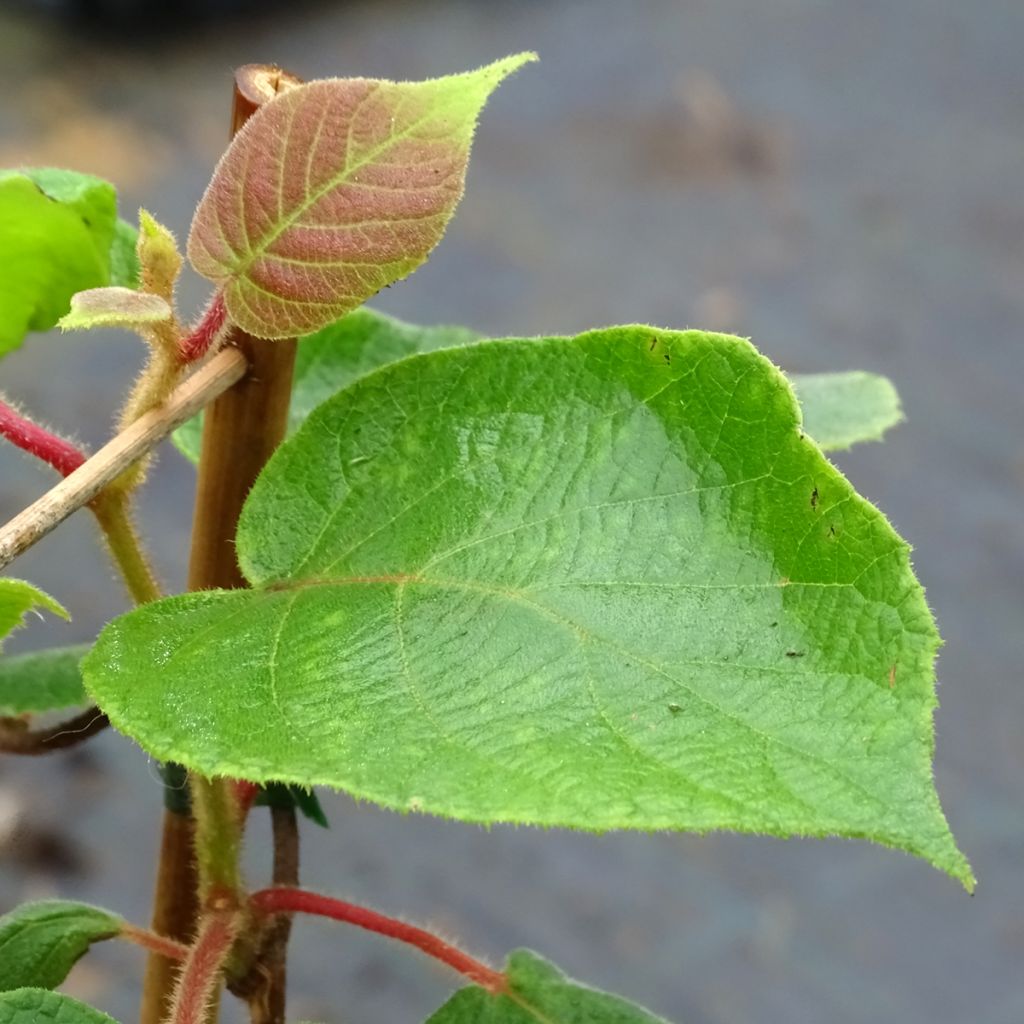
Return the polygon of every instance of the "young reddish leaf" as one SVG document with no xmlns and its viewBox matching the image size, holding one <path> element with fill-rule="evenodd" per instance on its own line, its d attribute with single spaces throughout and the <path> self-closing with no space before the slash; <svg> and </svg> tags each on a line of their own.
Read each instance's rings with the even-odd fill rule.
<svg viewBox="0 0 1024 1024">
<path fill-rule="evenodd" d="M 222 159 L 195 214 L 188 243 L 188 258 L 199 273 L 223 288 L 230 319 L 250 333 L 264 338 L 283 338 L 314 331 L 334 321 L 386 286 L 414 271 L 437 244 L 462 194 L 470 146 L 477 118 L 490 93 L 507 75 L 536 56 L 525 52 L 468 73 L 413 84 L 361 79 L 324 79 L 291 89 L 261 108 L 238 135 Z"/>
<path fill-rule="evenodd" d="M 81 291 L 72 296 L 70 312 L 58 322 L 62 330 L 87 329 L 115 326 L 126 327 L 163 322 L 170 319 L 173 314 L 169 303 L 162 297 L 122 287 L 105 287 Z"/>
</svg>

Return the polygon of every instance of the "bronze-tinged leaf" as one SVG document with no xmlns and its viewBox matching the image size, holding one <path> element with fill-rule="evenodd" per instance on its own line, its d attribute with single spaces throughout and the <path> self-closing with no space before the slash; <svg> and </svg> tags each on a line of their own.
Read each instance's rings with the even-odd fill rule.
<svg viewBox="0 0 1024 1024">
<path fill-rule="evenodd" d="M 256 112 L 225 153 L 195 214 L 188 243 L 188 257 L 196 270 L 222 288 L 230 319 L 249 333 L 266 338 L 283 338 L 314 331 L 341 317 L 387 285 L 415 271 L 438 242 L 461 197 L 475 122 L 490 93 L 507 75 L 536 56 L 525 52 L 468 73 L 413 84 L 364 79 L 322 79 L 287 91 Z"/>
</svg>

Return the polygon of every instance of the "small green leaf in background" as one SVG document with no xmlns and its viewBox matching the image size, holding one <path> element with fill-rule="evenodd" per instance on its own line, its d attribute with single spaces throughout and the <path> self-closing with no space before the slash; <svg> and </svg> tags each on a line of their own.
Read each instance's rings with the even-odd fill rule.
<svg viewBox="0 0 1024 1024">
<path fill-rule="evenodd" d="M 65 608 L 51 597 L 27 582 L 3 577 L 0 581 L 0 649 L 4 637 L 23 624 L 25 616 L 29 611 L 40 608 L 48 610 L 67 620 L 71 618 Z"/>
<path fill-rule="evenodd" d="M 0 357 L 19 346 L 27 332 L 48 330 L 68 311 L 71 296 L 78 291 L 112 284 L 112 266 L 116 266 L 119 284 L 132 284 L 132 256 L 128 255 L 129 241 L 133 247 L 135 230 L 117 219 L 115 190 L 110 184 L 92 176 L 52 168 L 0 172 L 0 250 L 4 257 L 4 272 L 0 280 Z"/>
<path fill-rule="evenodd" d="M 324 79 L 287 90 L 263 106 L 245 125 L 222 158 L 195 215 L 188 242 L 188 257 L 196 271 L 222 288 L 230 320 L 257 337 L 286 338 L 318 330 L 362 304 L 369 297 L 418 268 L 439 241 L 462 195 L 471 142 L 480 111 L 500 81 L 536 56 L 525 52 L 468 73 L 415 83 L 360 79 Z"/>
<path fill-rule="evenodd" d="M 76 645 L 11 656 L 0 657 L 0 716 L 10 716 L 76 707 L 87 702 L 81 678 L 80 663 L 91 645 Z"/>
<path fill-rule="evenodd" d="M 162 322 L 172 319 L 173 312 L 168 302 L 159 296 L 118 286 L 111 286 L 86 290 L 77 293 L 70 299 L 70 311 L 59 320 L 58 324 L 62 330 L 92 329 L 102 327 L 130 327 Z"/>
<path fill-rule="evenodd" d="M 0 990 L 5 991 L 30 986 L 48 989 L 62 984 L 73 966 L 93 943 L 116 936 L 121 930 L 122 920 L 101 909 L 79 903 L 55 900 L 27 903 L 0 917 Z"/>
<path fill-rule="evenodd" d="M 509 985 L 509 994 L 495 996 L 477 986 L 463 988 L 430 1017 L 425 1024 L 667 1024 L 663 1019 L 624 999 L 589 988 L 569 979 L 547 960 L 528 950 L 518 950 L 509 955 L 505 970 Z"/>
<path fill-rule="evenodd" d="M 316 407 L 359 377 L 386 364 L 416 353 L 463 345 L 478 340 L 480 336 L 469 328 L 454 326 L 423 327 L 410 324 L 367 308 L 362 307 L 315 333 L 300 339 L 295 366 L 287 434 L 293 434 Z M 201 449 L 202 415 L 187 422 L 173 434 L 174 445 L 193 463 L 198 463 Z"/>
<path fill-rule="evenodd" d="M 115 225 L 114 237 L 110 248 L 110 264 L 109 285 L 138 289 L 140 278 L 140 266 L 137 250 L 138 229 L 133 225 L 119 218 Z"/>
<path fill-rule="evenodd" d="M 825 451 L 846 449 L 859 442 L 882 439 L 886 431 L 904 420 L 897 390 L 888 378 L 877 374 L 860 371 L 845 372 L 789 375 L 803 412 L 803 429 Z"/>
<path fill-rule="evenodd" d="M 21 988 L 10 992 L 0 992 L 0 1024 L 38 1024 L 42 1021 L 52 1024 L 118 1024 L 115 1020 L 106 1014 L 66 995 L 37 988 Z"/>
<path fill-rule="evenodd" d="M 114 723 L 158 759 L 178 761 L 204 774 L 335 787 L 385 806 L 478 822 L 510 822 L 589 829 L 724 829 L 775 834 L 868 838 L 922 856 L 971 887 L 972 875 L 945 822 L 932 781 L 934 664 L 939 638 L 903 541 L 801 432 L 798 407 L 787 379 L 746 341 L 721 335 L 632 326 L 565 338 L 487 342 L 415 356 L 366 375 L 316 410 L 267 465 L 246 502 L 236 539 L 240 564 L 254 589 L 188 594 L 147 605 L 110 623 L 83 664 L 86 687 Z"/>
<path fill-rule="evenodd" d="M 272 782 L 266 785 L 255 800 L 256 805 L 274 807 L 295 807 L 309 820 L 323 828 L 329 828 L 329 823 L 318 798 L 314 790 L 295 785 L 286 785 Z"/>
</svg>

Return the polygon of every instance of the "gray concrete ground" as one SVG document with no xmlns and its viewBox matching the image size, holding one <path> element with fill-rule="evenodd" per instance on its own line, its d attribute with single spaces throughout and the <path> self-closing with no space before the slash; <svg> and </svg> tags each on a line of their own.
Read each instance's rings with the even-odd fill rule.
<svg viewBox="0 0 1024 1024">
<path fill-rule="evenodd" d="M 902 1024 L 1015 1024 L 1024 1018 L 1024 875 L 1022 869 L 1024 558 L 1021 329 L 1024 324 L 1024 7 L 1013 0 L 673 0 L 458 3 L 411 1 L 290 6 L 249 23 L 203 24 L 171 41 L 116 41 L 65 30 L 58 21 L 0 12 L 0 164 L 60 162 L 121 181 L 126 210 L 142 202 L 182 233 L 223 141 L 231 67 L 252 60 L 276 60 L 306 77 L 341 73 L 413 78 L 465 68 L 525 47 L 539 50 L 543 61 L 503 88 L 485 115 L 462 211 L 430 265 L 380 299 L 380 307 L 413 320 L 462 322 L 496 335 L 561 332 L 636 320 L 743 332 L 788 369 L 866 368 L 889 374 L 901 388 L 909 420 L 884 446 L 869 445 L 836 461 L 916 546 L 916 563 L 944 633 L 936 776 L 951 822 L 981 881 L 974 900 L 924 864 L 864 843 L 672 836 L 593 836 L 405 819 L 326 795 L 331 832 L 306 831 L 306 880 L 448 928 L 471 948 L 495 955 L 520 944 L 546 952 L 577 976 L 640 999 L 680 1024 L 898 1021 Z M 113 734 L 76 757 L 0 765 L 0 908 L 32 895 L 62 893 L 145 915 L 160 787 L 143 755 Z M 327 925 L 301 924 L 294 942 L 292 1018 L 363 1024 L 417 1022 L 446 995 L 448 978 L 385 943 Z M 105 436 L 116 397 L 139 363 L 134 341 L 115 336 L 41 338 L 0 368 L 4 390 L 91 442 Z M 56 593 L 76 614 L 60 638 L 87 638 L 123 604 L 85 521 L 73 522 L 23 560 L 18 571 Z M 145 496 L 146 527 L 169 583 L 181 586 L 192 495 L 192 471 L 169 451 Z M 68 988 L 127 1021 L 135 1019 L 137 954 L 103 947 L 77 970 Z M 0 451 L 0 517 L 7 518 L 48 484 L 36 468 Z M 204 291 L 191 279 L 185 304 L 198 305 Z M 35 628 L 21 646 L 48 642 Z"/>
</svg>

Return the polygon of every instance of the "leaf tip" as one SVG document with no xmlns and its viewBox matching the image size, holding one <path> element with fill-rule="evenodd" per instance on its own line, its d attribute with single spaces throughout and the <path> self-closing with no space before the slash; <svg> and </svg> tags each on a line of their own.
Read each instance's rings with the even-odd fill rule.
<svg viewBox="0 0 1024 1024">
<path fill-rule="evenodd" d="M 539 55 L 533 51 L 524 51 L 497 60 L 474 71 L 466 73 L 465 77 L 488 83 L 488 93 L 494 89 L 508 77 L 527 64 L 539 61 Z"/>
</svg>

